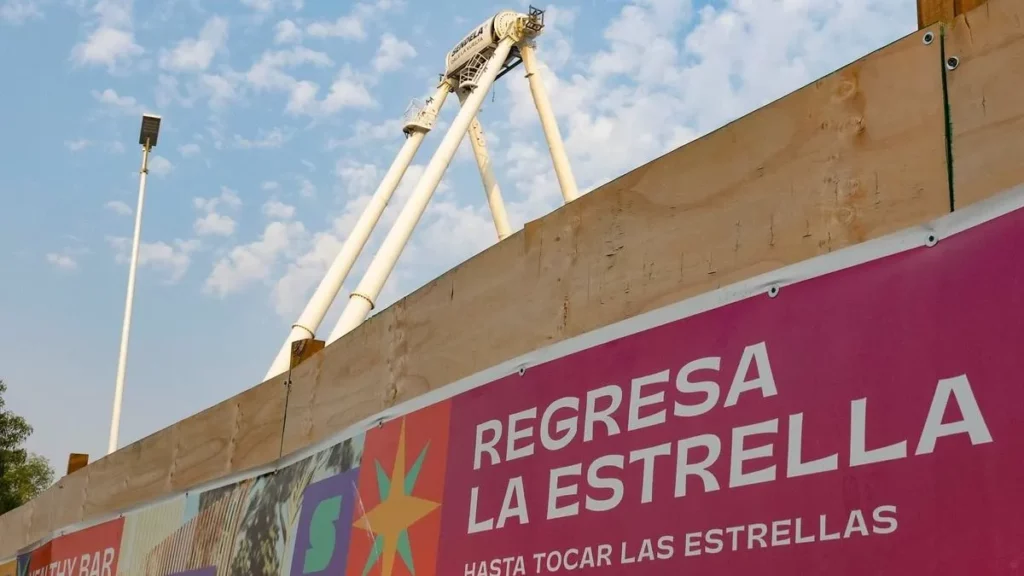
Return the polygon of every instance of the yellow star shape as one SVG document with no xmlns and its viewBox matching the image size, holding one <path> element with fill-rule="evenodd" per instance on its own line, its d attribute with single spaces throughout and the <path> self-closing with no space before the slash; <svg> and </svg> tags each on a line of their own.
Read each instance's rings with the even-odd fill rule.
<svg viewBox="0 0 1024 576">
<path fill-rule="evenodd" d="M 416 497 L 411 495 L 421 461 L 413 465 L 414 471 L 408 478 L 405 463 L 405 419 L 403 418 L 401 426 L 396 456 L 389 482 L 381 486 L 382 496 L 380 503 L 362 516 L 353 526 L 375 535 L 374 548 L 363 574 L 365 574 L 381 555 L 382 569 L 381 576 L 392 576 L 396 554 L 401 553 L 412 573 L 411 555 L 406 530 L 438 507 L 439 503 Z"/>
</svg>

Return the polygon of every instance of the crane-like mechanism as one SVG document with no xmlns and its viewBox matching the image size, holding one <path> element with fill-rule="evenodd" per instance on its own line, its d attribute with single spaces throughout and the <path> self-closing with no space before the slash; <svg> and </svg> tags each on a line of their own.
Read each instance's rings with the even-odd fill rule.
<svg viewBox="0 0 1024 576">
<path fill-rule="evenodd" d="M 266 380 L 288 370 L 293 342 L 312 339 L 426 135 L 433 127 L 437 116 L 449 93 L 455 93 L 461 105 L 460 109 L 357 287 L 326 342 L 333 342 L 363 322 L 369 313 L 455 154 L 462 139 L 468 134 L 500 242 L 512 232 L 487 150 L 483 129 L 477 116 L 486 95 L 494 82 L 517 66 L 523 64 L 565 203 L 574 200 L 579 194 L 552 108 L 540 75 L 533 42 L 544 28 L 544 11 L 530 6 L 528 14 L 502 11 L 475 28 L 447 53 L 445 73 L 441 75 L 436 92 L 421 105 L 414 102 L 407 110 L 403 129 L 406 139 L 364 211 L 316 290 L 297 320 L 266 374 Z"/>
</svg>

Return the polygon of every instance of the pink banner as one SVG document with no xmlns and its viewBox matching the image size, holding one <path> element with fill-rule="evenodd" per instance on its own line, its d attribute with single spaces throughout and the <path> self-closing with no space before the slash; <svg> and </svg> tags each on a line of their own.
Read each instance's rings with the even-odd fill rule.
<svg viewBox="0 0 1024 576">
<path fill-rule="evenodd" d="M 1024 565 L 1024 425 L 1020 413 L 1024 392 L 1024 211 L 1020 210 L 937 243 L 782 288 L 776 297 L 761 295 L 584 350 L 453 397 L 438 575 L 470 575 L 583 573 L 600 575 L 869 574 L 1016 574 Z"/>
</svg>

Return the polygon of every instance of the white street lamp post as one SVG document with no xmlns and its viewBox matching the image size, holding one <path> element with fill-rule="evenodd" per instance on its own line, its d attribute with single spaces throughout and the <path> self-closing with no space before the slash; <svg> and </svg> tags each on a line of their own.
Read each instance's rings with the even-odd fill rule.
<svg viewBox="0 0 1024 576">
<path fill-rule="evenodd" d="M 142 159 L 139 188 L 128 280 L 127 291 L 118 362 L 108 449 L 108 454 L 113 453 L 117 448 L 122 401 L 126 369 L 128 346 L 141 232 L 142 217 L 148 168 L 149 152 L 156 146 L 161 120 L 159 115 L 143 114 L 139 142 L 142 147 Z"/>
</svg>

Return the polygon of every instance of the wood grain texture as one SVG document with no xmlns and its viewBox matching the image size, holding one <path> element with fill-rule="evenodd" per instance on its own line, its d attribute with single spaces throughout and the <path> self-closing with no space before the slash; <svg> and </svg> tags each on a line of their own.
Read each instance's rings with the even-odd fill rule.
<svg viewBox="0 0 1024 576">
<path fill-rule="evenodd" d="M 0 519 L 0 558 L 13 558 L 21 548 L 32 542 L 28 537 L 31 526 L 31 520 L 36 501 L 36 499 L 22 506 L 3 515 Z"/>
<path fill-rule="evenodd" d="M 950 23 L 959 16 L 977 8 L 986 3 L 989 0 L 917 0 L 918 29 L 922 29 L 937 23 Z"/>
<path fill-rule="evenodd" d="M 83 469 L 88 475 L 83 515 L 86 520 L 121 510 L 136 504 L 157 498 L 169 492 L 175 444 L 173 427 L 158 432 L 120 449 Z"/>
<path fill-rule="evenodd" d="M 917 8 L 918 28 L 922 29 L 941 22 L 949 22 L 953 20 L 956 14 L 955 9 L 956 0 L 917 0 Z"/>
<path fill-rule="evenodd" d="M 83 468 L 58 480 L 34 500 L 27 533 L 23 535 L 21 546 L 46 537 L 53 531 L 82 521 L 88 480 L 88 475 Z"/>
<path fill-rule="evenodd" d="M 707 136 L 631 172 L 551 214 L 445 274 L 373 318 L 294 371 L 284 439 L 285 454 L 322 439 L 385 408 L 537 348 L 715 288 L 937 217 L 949 209 L 940 43 L 924 44 L 918 32 Z"/>
<path fill-rule="evenodd" d="M 218 404 L 175 425 L 176 446 L 172 471 L 171 488 L 177 492 L 232 473 L 246 470 L 272 462 L 280 456 L 280 446 L 287 389 L 283 375 Z"/>
<path fill-rule="evenodd" d="M 1024 26 L 1024 0 L 990 0 L 987 4 L 957 18 L 946 32 L 946 55 L 959 57 L 959 66 L 947 74 L 955 206 L 963 207 L 1024 181 Z"/>
</svg>

